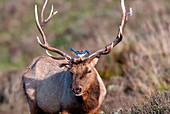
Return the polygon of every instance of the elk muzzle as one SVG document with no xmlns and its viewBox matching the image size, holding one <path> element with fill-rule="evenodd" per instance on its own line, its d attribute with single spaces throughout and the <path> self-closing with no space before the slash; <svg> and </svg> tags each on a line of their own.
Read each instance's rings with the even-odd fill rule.
<svg viewBox="0 0 170 114">
<path fill-rule="evenodd" d="M 83 91 L 82 87 L 74 87 L 73 86 L 72 91 L 75 96 L 80 96 L 84 94 Z"/>
</svg>

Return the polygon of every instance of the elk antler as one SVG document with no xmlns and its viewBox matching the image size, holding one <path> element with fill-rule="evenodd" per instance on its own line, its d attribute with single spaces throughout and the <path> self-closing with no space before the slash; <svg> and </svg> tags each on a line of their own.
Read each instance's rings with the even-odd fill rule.
<svg viewBox="0 0 170 114">
<path fill-rule="evenodd" d="M 112 48 L 118 44 L 122 39 L 123 36 L 122 35 L 123 30 L 127 21 L 128 21 L 128 17 L 132 15 L 132 8 L 130 8 L 130 12 L 126 13 L 125 4 L 124 5 L 124 0 L 121 0 L 122 13 L 122 17 L 121 24 L 119 28 L 119 29 L 116 39 L 114 41 L 103 48 L 95 52 L 89 56 L 84 58 L 83 57 L 83 61 L 90 60 L 90 62 L 93 58 L 100 57 L 100 55 L 104 55 L 110 53 Z"/>
<path fill-rule="evenodd" d="M 123 38 L 122 33 L 126 23 L 128 21 L 128 17 L 132 15 L 132 10 L 130 7 L 130 12 L 126 13 L 125 4 L 124 5 L 124 0 L 121 0 L 122 13 L 122 17 L 121 24 L 119 28 L 119 29 L 116 39 L 114 41 L 103 48 L 95 52 L 89 56 L 87 57 L 79 57 L 74 58 L 70 56 L 64 52 L 58 49 L 51 46 L 47 41 L 47 40 L 46 36 L 44 32 L 44 28 L 45 24 L 49 22 L 53 16 L 58 12 L 56 11 L 57 12 L 53 12 L 53 7 L 52 5 L 51 11 L 49 16 L 45 21 L 44 18 L 44 11 L 47 4 L 48 0 L 46 0 L 42 9 L 41 14 L 41 25 L 40 25 L 38 17 L 37 9 L 37 5 L 35 5 L 35 11 L 36 23 L 37 27 L 41 34 L 42 38 L 44 42 L 44 44 L 42 43 L 41 42 L 38 36 L 37 37 L 38 42 L 40 45 L 42 47 L 46 49 L 47 49 L 46 52 L 49 56 L 55 59 L 65 59 L 69 62 L 73 63 L 77 63 L 81 61 L 85 61 L 89 60 L 90 61 L 97 57 L 99 58 L 102 54 L 103 55 L 110 53 L 112 48 L 118 44 L 122 39 Z M 55 57 L 50 54 L 47 50 L 49 50 L 57 53 L 61 55 L 63 57 Z"/>
<path fill-rule="evenodd" d="M 41 42 L 38 36 L 37 37 L 38 42 L 40 46 L 46 49 L 57 53 L 61 55 L 63 57 L 55 57 L 48 53 L 47 54 L 51 57 L 57 59 L 64 59 L 69 60 L 73 58 L 64 52 L 58 49 L 51 46 L 47 41 L 46 34 L 45 36 L 44 30 L 45 24 L 49 22 L 52 18 L 58 11 L 54 12 L 53 11 L 53 6 L 52 4 L 51 11 L 49 16 L 45 21 L 44 18 L 44 13 L 48 0 L 46 0 L 42 9 L 41 14 L 41 24 L 40 26 L 37 10 L 37 5 L 35 5 L 35 13 L 36 23 L 38 30 L 39 30 L 43 40 L 44 44 L 42 43 Z"/>
</svg>

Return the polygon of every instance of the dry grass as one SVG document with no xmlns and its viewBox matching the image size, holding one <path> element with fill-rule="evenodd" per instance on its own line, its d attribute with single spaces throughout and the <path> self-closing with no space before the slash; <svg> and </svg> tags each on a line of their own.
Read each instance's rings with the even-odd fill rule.
<svg viewBox="0 0 170 114">
<path fill-rule="evenodd" d="M 147 113 L 156 114 L 154 113 L 159 114 L 169 114 L 170 112 L 170 90 L 166 92 L 161 92 L 153 93 L 148 97 L 146 97 L 145 102 L 142 103 L 142 105 L 135 106 L 135 105 L 131 108 L 131 112 L 132 114 L 141 113 L 145 113 L 149 114 Z"/>
</svg>

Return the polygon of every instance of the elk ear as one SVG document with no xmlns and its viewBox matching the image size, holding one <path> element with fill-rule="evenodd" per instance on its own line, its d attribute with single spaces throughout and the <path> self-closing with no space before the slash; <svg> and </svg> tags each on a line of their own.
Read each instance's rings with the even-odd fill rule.
<svg viewBox="0 0 170 114">
<path fill-rule="evenodd" d="M 94 58 L 94 59 L 90 61 L 90 65 L 93 67 L 96 65 L 99 59 L 100 58 Z"/>
</svg>

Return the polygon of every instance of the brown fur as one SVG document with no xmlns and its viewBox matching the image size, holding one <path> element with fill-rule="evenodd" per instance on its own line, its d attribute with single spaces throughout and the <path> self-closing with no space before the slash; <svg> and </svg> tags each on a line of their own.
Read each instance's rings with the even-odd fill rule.
<svg viewBox="0 0 170 114">
<path fill-rule="evenodd" d="M 87 112 L 90 110 L 95 109 L 99 104 L 98 99 L 99 101 L 100 91 L 100 87 L 98 81 L 96 80 L 93 84 L 91 88 L 88 90 L 87 90 L 86 94 L 82 96 L 83 100 L 82 105 L 82 109 Z"/>
<path fill-rule="evenodd" d="M 40 57 L 34 60 L 34 61 L 30 67 L 25 72 L 22 78 L 23 80 L 23 85 L 25 93 L 27 97 L 30 108 L 30 110 L 31 114 L 44 114 L 42 113 L 51 114 L 58 113 L 62 110 L 62 113 L 81 114 L 99 114 L 100 110 L 100 106 L 103 100 L 106 93 L 106 91 L 103 83 L 100 77 L 94 67 L 94 62 L 93 64 L 89 63 L 85 63 L 73 64 L 72 68 L 71 69 L 65 66 L 66 61 L 56 60 L 49 57 Z M 83 95 L 79 96 L 75 96 L 72 92 L 73 87 L 82 87 L 82 89 Z M 72 73 L 73 75 L 70 74 Z"/>
<path fill-rule="evenodd" d="M 99 102 L 100 90 L 99 82 L 96 80 L 93 86 L 87 91 L 86 92 L 85 94 L 79 97 L 77 97 L 78 101 L 80 105 L 80 108 L 75 110 L 74 109 L 73 107 L 73 111 L 71 108 L 70 111 L 67 112 L 70 112 L 72 114 L 83 114 L 87 113 L 92 114 L 100 114 L 97 112 L 100 112 L 100 108 L 99 104 L 100 106 Z"/>
</svg>

